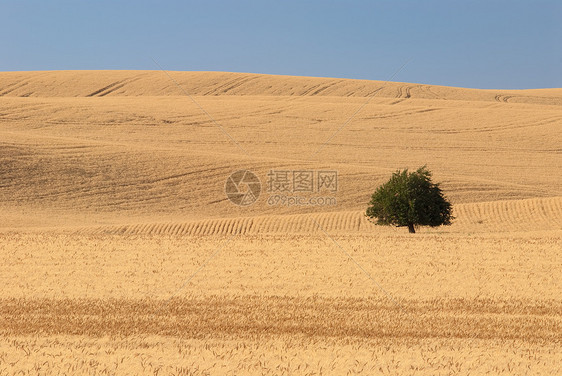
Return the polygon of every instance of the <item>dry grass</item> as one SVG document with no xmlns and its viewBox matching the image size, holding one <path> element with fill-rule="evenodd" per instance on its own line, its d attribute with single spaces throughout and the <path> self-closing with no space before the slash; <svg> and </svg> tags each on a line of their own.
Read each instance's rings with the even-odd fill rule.
<svg viewBox="0 0 562 376">
<path fill-rule="evenodd" d="M 181 295 L 193 297 L 263 295 L 301 297 L 319 296 L 329 298 L 383 298 L 383 294 L 329 237 L 322 235 L 281 235 L 211 236 L 191 237 L 158 235 L 148 236 L 91 235 L 34 233 L 29 234 L 0 235 L 0 264 L 3 272 L 0 276 L 4 298 L 46 299 L 90 299 L 111 298 L 136 300 L 146 298 L 167 299 L 216 251 L 221 250 L 191 281 Z M 560 298 L 559 276 L 562 272 L 559 250 L 562 235 L 559 231 L 550 233 L 460 234 L 418 234 L 414 237 L 407 234 L 337 235 L 332 238 L 389 292 L 398 299 L 476 299 L 553 300 Z"/>
<path fill-rule="evenodd" d="M 450 375 L 472 375 L 477 374 L 516 375 L 533 374 L 542 375 L 559 374 L 561 370 L 558 344 L 529 344 L 524 341 L 510 340 L 505 341 L 450 339 L 427 339 L 414 342 L 395 339 L 371 340 L 356 342 L 327 339 L 323 341 L 291 335 L 277 337 L 273 339 L 245 340 L 184 339 L 156 336 L 139 336 L 92 338 L 80 336 L 56 336 L 0 338 L 0 375 L 22 374 L 27 375 L 56 374 L 60 373 L 113 375 L 119 374 L 180 375 L 279 375 L 283 374 L 300 375 L 345 375 L 349 374 L 370 375 Z"/>
<path fill-rule="evenodd" d="M 264 339 L 281 335 L 296 335 L 314 339 L 337 338 L 350 341 L 383 338 L 408 339 L 449 338 L 503 340 L 524 340 L 529 343 L 552 343 L 562 341 L 560 312 L 562 305 L 555 301 L 528 301 L 480 299 L 460 299 L 406 300 L 395 301 L 358 298 L 331 298 L 311 297 L 305 298 L 270 296 L 242 296 L 230 297 L 219 295 L 197 299 L 175 298 L 171 300 L 83 299 L 4 299 L 0 312 L 3 317 L 2 334 L 8 337 L 26 335 L 73 335 L 93 337 L 113 336 L 156 335 L 198 339 L 245 338 Z"/>
<path fill-rule="evenodd" d="M 369 81 L 204 72 L 170 72 L 249 154 L 242 153 L 162 72 L 26 72 L 0 73 L 0 301 L 0 375 L 78 374 L 231 375 L 294 374 L 311 375 L 386 374 L 390 375 L 561 374 L 559 349 L 562 338 L 561 246 L 562 242 L 562 151 L 562 89 L 513 91 L 464 89 L 399 83 Z M 427 164 L 454 204 L 456 222 L 452 227 L 422 230 L 412 237 L 400 229 L 373 227 L 362 215 L 372 190 L 395 169 Z M 251 207 L 239 208 L 225 200 L 224 183 L 230 172 L 250 168 L 264 181 L 268 170 L 331 169 L 340 173 L 336 207 L 270 207 L 263 199 Z M 313 154 L 376 90 L 376 96 L 319 154 Z"/>
<path fill-rule="evenodd" d="M 562 272 L 559 251 L 561 232 L 463 235 L 452 234 L 408 236 L 395 234 L 333 236 L 336 241 L 357 260 L 376 281 L 370 280 L 330 239 L 319 235 L 247 235 L 242 237 L 214 236 L 193 237 L 154 235 L 4 234 L 1 238 L 4 294 L 0 306 L 0 331 L 5 339 L 0 346 L 6 372 L 49 372 L 100 373 L 227 374 L 275 374 L 291 372 L 299 374 L 385 374 L 486 373 L 552 372 L 558 368 L 557 348 L 562 340 L 562 306 L 557 278 Z M 187 280 L 210 255 L 227 244 L 193 279 Z M 396 301 L 390 300 L 375 284 L 379 283 Z"/>
</svg>

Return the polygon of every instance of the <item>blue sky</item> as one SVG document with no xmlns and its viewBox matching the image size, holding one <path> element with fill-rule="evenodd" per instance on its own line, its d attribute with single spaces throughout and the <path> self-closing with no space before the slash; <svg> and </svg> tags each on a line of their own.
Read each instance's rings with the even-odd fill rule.
<svg viewBox="0 0 562 376">
<path fill-rule="evenodd" d="M 196 1 L 24 1 L 0 0 L 0 70 L 158 69 L 150 58 L 156 59 L 166 70 L 226 71 L 386 80 L 408 59 L 413 59 L 393 80 L 398 81 L 467 87 L 504 89 L 562 87 L 562 0 L 413 1 L 328 1 L 249 1 L 245 0 L 227 1 L 206 0 Z"/>
</svg>

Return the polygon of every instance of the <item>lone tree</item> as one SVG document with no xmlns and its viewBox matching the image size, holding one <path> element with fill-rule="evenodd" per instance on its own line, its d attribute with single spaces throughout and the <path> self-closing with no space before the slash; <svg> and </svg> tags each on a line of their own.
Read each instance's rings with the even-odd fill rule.
<svg viewBox="0 0 562 376">
<path fill-rule="evenodd" d="M 424 165 L 415 172 L 410 172 L 406 169 L 394 173 L 388 182 L 377 188 L 371 198 L 366 214 L 371 219 L 376 218 L 376 224 L 383 225 L 407 226 L 410 233 L 415 233 L 415 226 L 431 226 L 450 225 L 454 218 L 451 213 L 451 205 L 444 196 L 438 184 L 431 181 L 431 173 Z"/>
</svg>

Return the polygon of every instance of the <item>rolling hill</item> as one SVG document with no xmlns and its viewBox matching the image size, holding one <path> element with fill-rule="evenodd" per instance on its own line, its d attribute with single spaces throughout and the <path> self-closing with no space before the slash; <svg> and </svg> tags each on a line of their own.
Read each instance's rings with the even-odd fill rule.
<svg viewBox="0 0 562 376">
<path fill-rule="evenodd" d="M 562 89 L 524 90 L 478 90 L 392 82 L 211 72 L 110 71 L 51 71 L 43 72 L 0 72 L 0 208 L 3 212 L 2 228 L 121 226 L 142 223 L 183 223 L 205 220 L 261 216 L 337 212 L 334 218 L 345 217 L 345 212 L 361 213 L 374 188 L 398 168 L 414 168 L 427 164 L 453 203 L 459 205 L 459 223 L 468 212 L 479 210 L 489 221 L 497 211 L 493 205 L 471 204 L 501 200 L 523 200 L 516 207 L 512 221 L 519 217 L 535 230 L 522 208 L 544 202 L 527 199 L 545 198 L 554 205 L 548 214 L 560 221 L 560 198 L 562 194 Z M 268 206 L 267 175 L 270 170 L 301 171 L 333 170 L 338 172 L 337 206 Z M 225 180 L 236 170 L 252 170 L 262 181 L 262 196 L 255 205 L 240 208 L 227 201 L 224 191 Z"/>
</svg>

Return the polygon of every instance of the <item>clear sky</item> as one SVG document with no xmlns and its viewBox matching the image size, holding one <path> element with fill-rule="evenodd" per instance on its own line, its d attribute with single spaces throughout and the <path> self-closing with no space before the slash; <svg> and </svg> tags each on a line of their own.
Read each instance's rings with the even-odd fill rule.
<svg viewBox="0 0 562 376">
<path fill-rule="evenodd" d="M 0 0 L 0 70 L 158 69 L 151 57 L 168 70 L 203 71 L 224 71 L 387 80 L 408 58 L 413 60 L 392 80 L 397 81 L 467 87 L 504 89 L 562 87 L 562 0 L 474 0 L 452 0 L 322 1 L 246 0 L 224 1 L 209 0 L 191 1 L 54 1 Z"/>
</svg>

